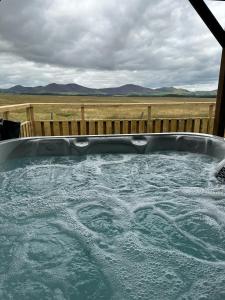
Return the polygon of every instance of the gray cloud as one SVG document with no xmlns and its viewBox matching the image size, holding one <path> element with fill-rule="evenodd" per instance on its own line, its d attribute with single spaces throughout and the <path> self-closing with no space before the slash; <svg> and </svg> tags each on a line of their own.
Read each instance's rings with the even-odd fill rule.
<svg viewBox="0 0 225 300">
<path fill-rule="evenodd" d="M 215 87 L 217 82 L 221 49 L 211 34 L 192 8 L 187 0 L 113 0 L 109 1 L 103 0 L 31 0 L 6 0 L 0 3 L 0 61 L 1 65 L 0 80 L 0 86 L 4 87 L 16 84 L 32 85 L 49 83 L 53 81 L 62 82 L 75 82 L 89 86 L 109 86 L 131 82 L 153 87 L 165 85 L 207 87 Z M 225 14 L 221 8 L 225 3 L 210 3 L 210 7 L 223 25 L 225 25 Z"/>
</svg>

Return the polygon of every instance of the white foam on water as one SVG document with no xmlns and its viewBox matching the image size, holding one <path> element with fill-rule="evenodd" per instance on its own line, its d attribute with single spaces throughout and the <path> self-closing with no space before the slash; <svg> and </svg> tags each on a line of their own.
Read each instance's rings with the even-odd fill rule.
<svg viewBox="0 0 225 300">
<path fill-rule="evenodd" d="M 213 170 L 218 161 L 205 155 L 163 152 L 146 155 L 92 155 L 85 157 L 58 157 L 15 160 L 1 165 L 0 184 L 0 299 L 74 299 L 79 300 L 92 299 L 132 300 L 145 299 L 225 299 L 225 188 L 214 179 Z"/>
</svg>

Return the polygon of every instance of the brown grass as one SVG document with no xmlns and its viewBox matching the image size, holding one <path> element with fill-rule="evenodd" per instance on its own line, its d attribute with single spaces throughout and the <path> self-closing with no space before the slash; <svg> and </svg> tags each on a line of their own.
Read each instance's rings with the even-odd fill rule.
<svg viewBox="0 0 225 300">
<path fill-rule="evenodd" d="M 206 117 L 209 113 L 209 103 L 216 101 L 212 98 L 200 98 L 152 97 L 111 97 L 79 96 L 53 96 L 23 95 L 0 94 L 0 106 L 5 105 L 25 103 L 74 103 L 79 104 L 86 103 L 90 104 L 97 103 L 100 105 L 95 108 L 85 109 L 85 119 L 147 119 L 147 106 L 139 107 L 124 107 L 122 108 L 102 107 L 100 103 L 119 103 L 117 104 L 126 103 L 147 103 L 152 104 L 152 117 L 156 118 L 167 117 Z M 37 106 L 35 109 L 35 118 L 38 120 L 49 120 L 52 115 L 54 120 L 66 120 L 81 119 L 81 114 L 80 109 L 69 105 L 66 106 L 62 105 L 58 106 L 49 104 L 44 106 Z M 26 119 L 26 115 L 24 111 L 14 113 L 10 113 L 10 119 L 13 119 L 22 121 Z M 191 105 L 187 103 L 193 102 L 195 103 Z M 160 103 L 164 105 L 156 105 Z"/>
</svg>

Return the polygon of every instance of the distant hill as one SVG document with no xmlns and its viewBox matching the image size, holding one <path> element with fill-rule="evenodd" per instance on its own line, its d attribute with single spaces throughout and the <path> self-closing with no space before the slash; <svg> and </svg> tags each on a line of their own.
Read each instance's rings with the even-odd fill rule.
<svg viewBox="0 0 225 300">
<path fill-rule="evenodd" d="M 191 93 L 191 92 L 185 89 L 179 89 L 172 87 L 164 87 L 160 88 L 156 89 L 155 88 L 154 93 L 158 94 L 156 93 L 163 94 L 174 94 L 187 95 Z"/>
<path fill-rule="evenodd" d="M 140 86 L 131 84 L 127 84 L 119 87 L 110 88 L 98 89 L 99 92 L 105 95 L 112 95 L 110 96 L 117 95 L 125 95 L 123 96 L 132 95 L 148 95 L 152 94 L 154 90 L 149 88 L 147 88 Z"/>
<path fill-rule="evenodd" d="M 92 88 L 88 88 L 74 83 L 68 84 L 60 84 L 52 83 L 45 86 L 27 87 L 19 85 L 14 86 L 8 89 L 0 89 L 0 93 L 24 94 L 45 95 L 43 94 L 64 95 L 81 95 L 116 96 L 160 96 L 195 97 L 215 97 L 217 92 L 216 90 L 210 91 L 198 91 L 192 92 L 185 89 L 179 89 L 172 87 L 165 87 L 154 89 L 144 87 L 137 85 L 132 84 L 128 84 L 117 87 L 98 89 Z"/>
<path fill-rule="evenodd" d="M 8 89 L 0 90 L 7 93 L 26 94 L 62 94 L 60 93 L 67 94 L 91 94 L 95 91 L 93 89 L 84 87 L 80 85 L 76 84 L 59 84 L 53 83 L 45 86 L 30 87 L 26 87 L 19 85 L 17 85 Z"/>
</svg>

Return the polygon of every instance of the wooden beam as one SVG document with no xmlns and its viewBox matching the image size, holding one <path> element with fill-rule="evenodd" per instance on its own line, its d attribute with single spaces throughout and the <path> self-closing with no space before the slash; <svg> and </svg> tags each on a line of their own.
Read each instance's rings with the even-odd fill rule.
<svg viewBox="0 0 225 300">
<path fill-rule="evenodd" d="M 30 107 L 30 104 L 18 104 L 14 105 L 10 105 L 4 106 L 0 106 L 0 112 L 11 111 L 19 110 L 24 109 Z"/>
<path fill-rule="evenodd" d="M 217 99 L 216 108 L 214 126 L 214 134 L 218 136 L 224 137 L 225 121 L 225 49 L 224 47 L 222 54 L 221 64 L 220 71 L 219 81 L 218 88 Z"/>
<path fill-rule="evenodd" d="M 225 47 L 225 32 L 224 30 L 217 20 L 208 7 L 203 0 L 189 0 L 189 1 L 201 18 L 210 30 L 214 36 L 223 48 Z"/>
</svg>

